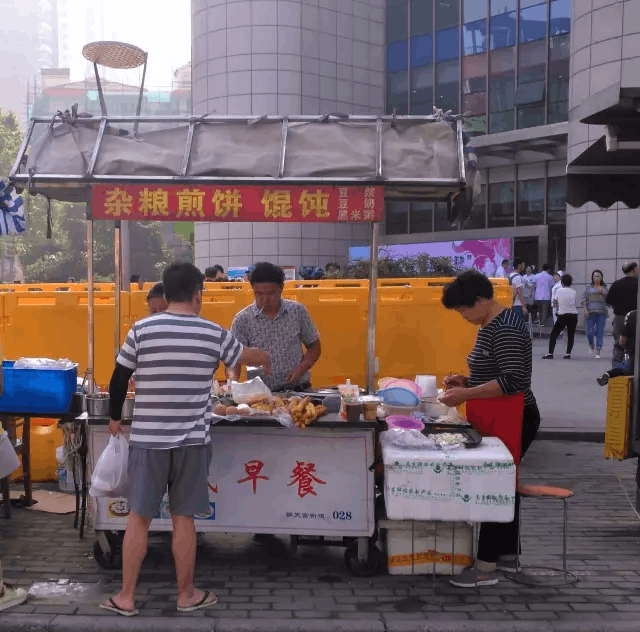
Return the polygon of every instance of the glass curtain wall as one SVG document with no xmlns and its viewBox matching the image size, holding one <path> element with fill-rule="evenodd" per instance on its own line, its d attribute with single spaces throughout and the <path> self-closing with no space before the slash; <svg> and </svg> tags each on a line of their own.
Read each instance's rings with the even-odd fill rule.
<svg viewBox="0 0 640 632">
<path fill-rule="evenodd" d="M 410 114 L 431 114 L 434 107 L 465 114 L 470 135 L 501 132 L 567 121 L 571 8 L 571 0 L 388 0 L 387 19 L 387 113 Z"/>
</svg>

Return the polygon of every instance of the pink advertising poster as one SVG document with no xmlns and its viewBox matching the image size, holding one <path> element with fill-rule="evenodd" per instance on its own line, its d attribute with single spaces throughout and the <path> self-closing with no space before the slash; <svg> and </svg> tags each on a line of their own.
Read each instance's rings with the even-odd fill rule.
<svg viewBox="0 0 640 632">
<path fill-rule="evenodd" d="M 426 255 L 433 257 L 447 257 L 451 259 L 453 265 L 461 269 L 474 268 L 489 276 L 493 276 L 503 260 L 511 258 L 511 243 L 509 238 L 504 239 L 496 239 L 457 241 L 390 245 L 383 246 L 380 250 L 380 256 L 389 256 L 393 259 Z M 355 261 L 369 258 L 369 247 L 355 247 L 350 249 L 350 260 Z"/>
</svg>

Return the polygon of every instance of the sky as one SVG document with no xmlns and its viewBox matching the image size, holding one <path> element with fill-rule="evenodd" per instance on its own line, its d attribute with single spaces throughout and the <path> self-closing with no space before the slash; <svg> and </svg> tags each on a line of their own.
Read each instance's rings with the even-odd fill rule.
<svg viewBox="0 0 640 632">
<path fill-rule="evenodd" d="M 147 74 L 145 84 L 149 87 L 170 87 L 173 73 L 177 68 L 189 62 L 191 57 L 191 13 L 190 0 L 65 0 L 67 5 L 72 81 L 84 79 L 91 67 L 82 56 L 82 45 L 94 40 L 116 40 L 136 45 L 149 53 Z M 107 79 L 138 85 L 141 79 L 141 69 L 128 71 L 108 71 Z M 93 29 L 88 23 L 91 7 L 96 12 Z"/>
</svg>

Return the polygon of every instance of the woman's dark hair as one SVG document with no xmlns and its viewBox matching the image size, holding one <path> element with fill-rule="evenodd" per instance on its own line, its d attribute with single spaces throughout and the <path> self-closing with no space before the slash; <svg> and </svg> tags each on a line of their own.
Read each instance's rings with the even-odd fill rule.
<svg viewBox="0 0 640 632">
<path fill-rule="evenodd" d="M 594 286 L 595 282 L 594 277 L 596 273 L 599 273 L 601 277 L 601 285 L 606 288 L 606 284 L 604 281 L 604 276 L 602 271 L 598 269 L 594 269 L 592 273 L 591 278 L 591 285 Z"/>
<path fill-rule="evenodd" d="M 203 290 L 203 276 L 199 269 L 192 264 L 186 263 L 174 263 L 170 265 L 164 270 L 163 277 L 164 296 L 168 302 L 189 302 L 197 292 Z"/>
<path fill-rule="evenodd" d="M 147 295 L 147 301 L 156 298 L 164 298 L 164 288 L 162 282 L 155 284 L 149 291 Z"/>
<path fill-rule="evenodd" d="M 284 271 L 277 265 L 267 262 L 258 262 L 249 274 L 249 281 L 252 286 L 258 283 L 272 283 L 276 284 L 282 288 L 284 286 L 285 276 Z"/>
<path fill-rule="evenodd" d="M 136 274 L 134 274 L 130 276 L 130 282 L 131 284 L 140 282 L 140 275 Z"/>
<path fill-rule="evenodd" d="M 569 274 L 564 274 L 561 278 L 561 282 L 564 287 L 571 287 L 573 280 L 572 276 Z"/>
<path fill-rule="evenodd" d="M 452 282 L 445 286 L 441 300 L 445 308 L 452 309 L 463 307 L 473 307 L 479 298 L 492 299 L 494 295 L 493 286 L 491 282 L 486 276 L 475 270 L 468 270 L 463 272 Z"/>
</svg>

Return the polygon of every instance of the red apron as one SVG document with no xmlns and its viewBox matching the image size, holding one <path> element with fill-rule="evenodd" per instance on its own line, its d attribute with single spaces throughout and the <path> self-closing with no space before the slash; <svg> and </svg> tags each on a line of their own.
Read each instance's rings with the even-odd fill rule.
<svg viewBox="0 0 640 632">
<path fill-rule="evenodd" d="M 524 405 L 524 393 L 513 395 L 505 395 L 493 398 L 467 400 L 466 405 L 466 415 L 468 420 L 477 431 L 483 436 L 494 436 L 500 439 L 510 451 L 517 466 L 520 461 L 522 428 Z"/>
</svg>

